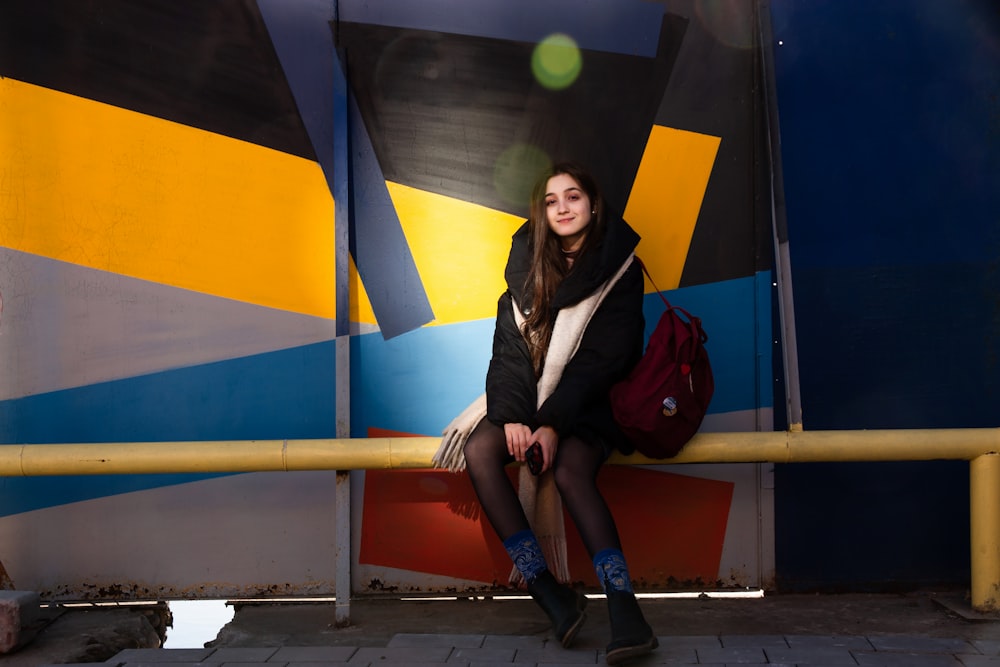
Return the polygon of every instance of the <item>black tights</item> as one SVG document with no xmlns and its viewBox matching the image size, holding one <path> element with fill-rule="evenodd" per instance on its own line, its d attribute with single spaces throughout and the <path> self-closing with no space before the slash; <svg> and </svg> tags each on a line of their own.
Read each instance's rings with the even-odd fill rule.
<svg viewBox="0 0 1000 667">
<path fill-rule="evenodd" d="M 592 444 L 577 436 L 570 436 L 559 441 L 554 467 L 555 482 L 561 497 L 591 557 L 603 549 L 621 549 L 617 528 L 612 515 L 596 484 L 597 474 L 606 457 L 600 444 Z M 504 467 L 514 459 L 508 454 L 504 429 L 484 419 L 470 436 L 464 448 L 467 469 L 480 502 L 495 531 L 502 540 L 530 527 L 513 486 Z"/>
</svg>

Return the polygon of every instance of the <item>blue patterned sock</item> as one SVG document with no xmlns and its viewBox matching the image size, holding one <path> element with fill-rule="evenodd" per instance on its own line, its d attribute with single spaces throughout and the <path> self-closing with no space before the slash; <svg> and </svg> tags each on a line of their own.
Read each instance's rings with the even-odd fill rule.
<svg viewBox="0 0 1000 667">
<path fill-rule="evenodd" d="M 527 582 L 533 581 L 536 577 L 548 568 L 540 546 L 534 534 L 529 528 L 514 534 L 502 542 L 515 566 Z"/>
<path fill-rule="evenodd" d="M 617 549 L 604 549 L 596 554 L 593 560 L 595 571 L 605 593 L 616 591 L 633 592 L 627 565 L 623 553 Z"/>
</svg>

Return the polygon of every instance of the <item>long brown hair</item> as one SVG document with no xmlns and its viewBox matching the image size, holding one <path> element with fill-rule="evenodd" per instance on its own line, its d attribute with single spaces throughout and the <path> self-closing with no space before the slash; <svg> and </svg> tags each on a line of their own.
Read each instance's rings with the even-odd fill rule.
<svg viewBox="0 0 1000 667">
<path fill-rule="evenodd" d="M 536 375 L 540 376 L 551 337 L 554 321 L 551 304 L 558 286 L 572 268 L 562 250 L 559 237 L 550 229 L 547 219 L 546 200 L 547 183 L 551 177 L 564 174 L 570 176 L 588 197 L 593 213 L 581 246 L 573 264 L 575 267 L 588 250 L 600 242 L 606 225 L 605 216 L 605 205 L 596 182 L 588 172 L 578 165 L 565 162 L 555 165 L 536 182 L 531 194 L 529 220 L 530 248 L 532 256 L 529 270 L 524 288 L 530 310 L 525 317 L 524 332 L 531 355 Z"/>
</svg>

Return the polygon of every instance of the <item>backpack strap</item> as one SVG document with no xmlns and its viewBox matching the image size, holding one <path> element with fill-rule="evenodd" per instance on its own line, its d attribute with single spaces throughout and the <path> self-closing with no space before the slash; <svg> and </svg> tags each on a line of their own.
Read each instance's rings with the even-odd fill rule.
<svg viewBox="0 0 1000 667">
<path fill-rule="evenodd" d="M 665 306 L 669 309 L 673 307 L 665 297 L 656 285 L 649 271 L 642 260 L 636 255 L 635 260 L 640 266 L 642 270 L 650 282 L 656 292 L 664 302 Z"/>
<path fill-rule="evenodd" d="M 633 259 L 635 259 L 665 305 L 668 311 L 670 310 L 679 311 L 687 318 L 691 333 L 694 338 L 699 340 L 703 343 L 707 342 L 708 338 L 701 326 L 699 318 L 692 316 L 689 312 L 682 308 L 671 304 L 662 293 L 657 286 L 649 271 L 642 260 L 636 254 Z"/>
</svg>

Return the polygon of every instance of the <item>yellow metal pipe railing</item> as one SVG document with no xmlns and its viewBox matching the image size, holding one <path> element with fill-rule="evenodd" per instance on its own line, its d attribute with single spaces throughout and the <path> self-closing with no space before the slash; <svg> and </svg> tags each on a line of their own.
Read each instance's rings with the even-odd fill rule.
<svg viewBox="0 0 1000 667">
<path fill-rule="evenodd" d="M 972 606 L 979 611 L 1000 611 L 1000 428 L 967 429 L 751 432 L 698 434 L 677 457 L 664 461 L 637 456 L 612 455 L 611 463 L 640 465 L 694 463 L 771 463 L 970 460 L 971 558 L 971 584 Z M 0 445 L 0 477 L 79 475 L 190 473 L 230 473 L 279 471 L 429 468 L 440 439 L 436 437 L 223 441 Z"/>
<path fill-rule="evenodd" d="M 382 438 L 156 442 L 0 445 L 0 477 L 174 473 L 207 473 L 277 471 L 429 468 L 440 439 L 435 437 L 386 437 Z M 655 460 L 636 455 L 613 455 L 611 463 L 642 465 L 658 464 L 771 462 L 775 463 L 949 460 L 972 460 L 981 455 L 1000 451 L 1000 428 L 973 429 L 824 431 L 714 433 L 698 434 L 675 459 Z"/>
</svg>

